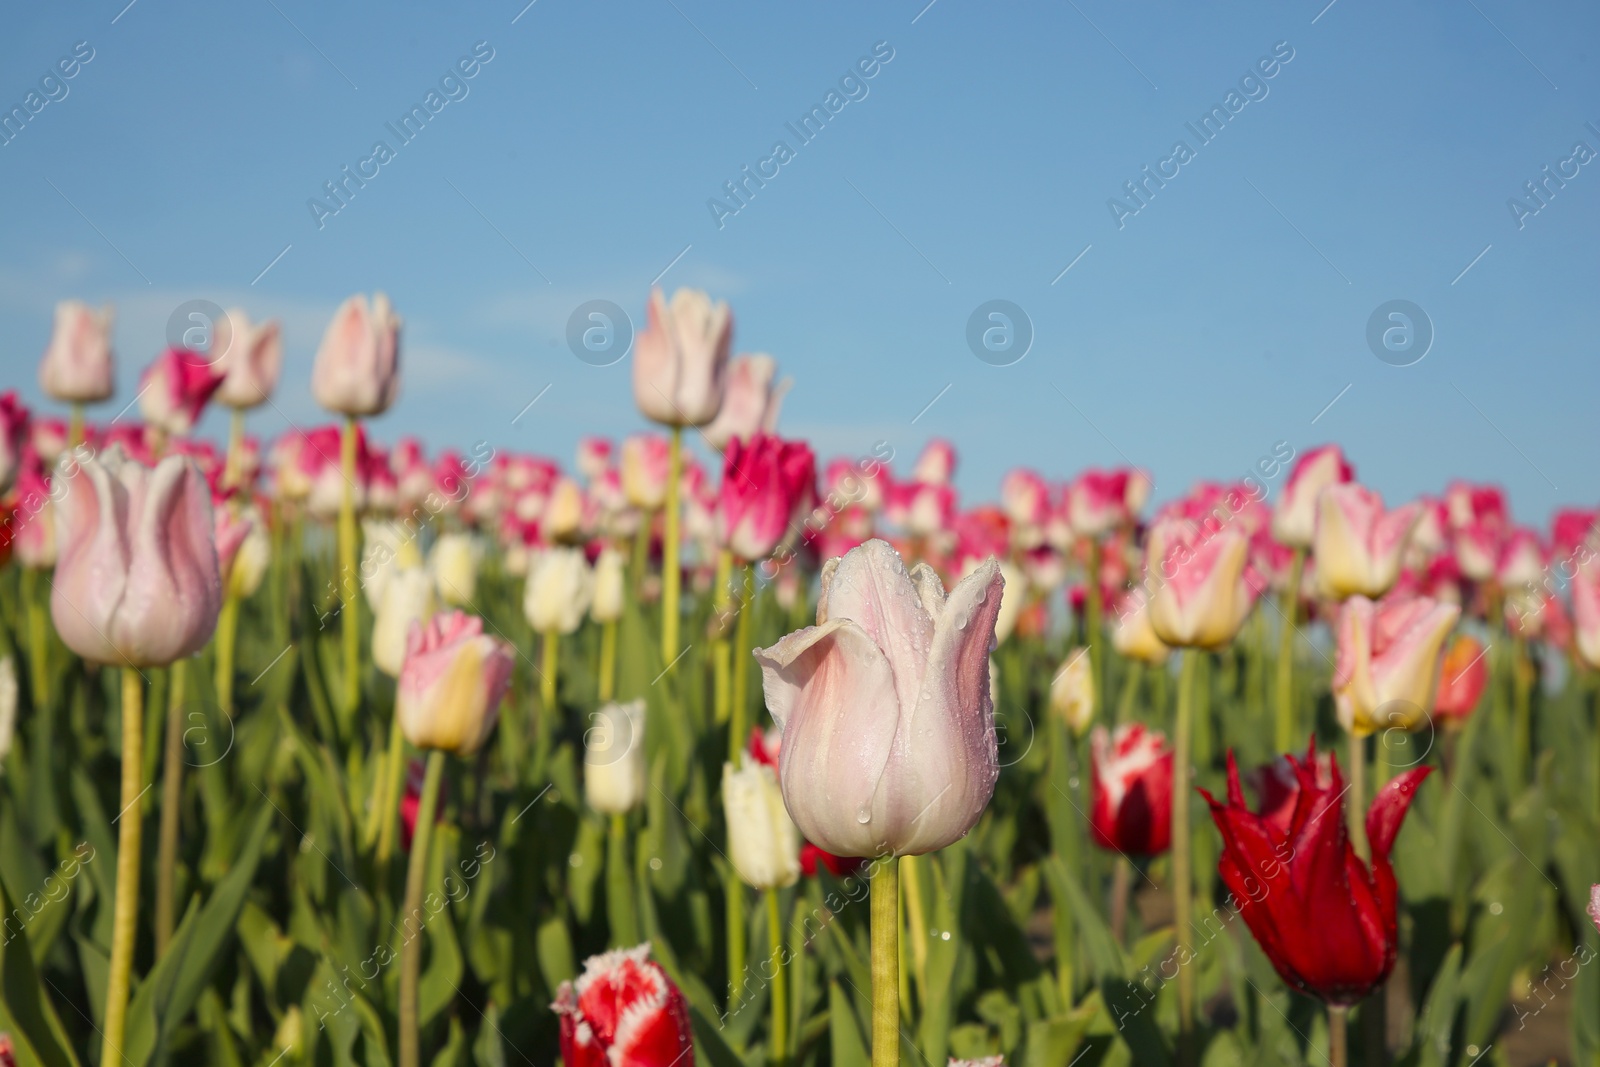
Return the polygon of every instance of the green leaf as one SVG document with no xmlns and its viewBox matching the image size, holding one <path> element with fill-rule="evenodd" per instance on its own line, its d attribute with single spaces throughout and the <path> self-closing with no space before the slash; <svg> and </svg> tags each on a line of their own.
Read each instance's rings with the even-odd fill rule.
<svg viewBox="0 0 1600 1067">
<path fill-rule="evenodd" d="M 698 1007 L 691 1005 L 689 1011 L 694 1041 L 696 1063 L 704 1062 L 711 1067 L 743 1067 L 741 1061 L 723 1038 L 720 1029 Z"/>
<path fill-rule="evenodd" d="M 830 1047 L 833 1067 L 870 1067 L 870 1058 L 865 1040 L 849 998 L 840 988 L 837 982 L 829 982 L 829 995 Z"/>
<path fill-rule="evenodd" d="M 1460 943 L 1456 943 L 1448 951 L 1438 971 L 1417 1022 L 1414 1045 L 1418 1053 L 1417 1067 L 1447 1067 L 1451 1060 L 1452 1038 L 1459 1007 L 1458 995 L 1463 951 Z"/>
<path fill-rule="evenodd" d="M 57 1015 L 36 967 L 26 928 L 21 926 L 13 934 L 8 927 L 5 938 L 0 938 L 0 1029 L 11 1033 L 18 1064 L 27 1067 L 79 1067 L 70 1040 Z M 9 893 L 0 887 L 0 904 L 8 914 L 13 910 Z"/>
<path fill-rule="evenodd" d="M 1064 906 L 1070 909 L 1079 926 L 1093 976 L 1098 979 L 1123 978 L 1127 972 L 1126 960 L 1109 928 L 1080 885 L 1059 856 L 1052 856 L 1044 862 L 1045 874 L 1058 908 Z"/>
<path fill-rule="evenodd" d="M 1072 1061 L 1083 1040 L 1095 1012 L 1091 1010 L 1075 1012 L 1067 1016 L 1034 1022 L 1027 1027 L 1025 1050 L 1019 1067 L 1062 1067 Z"/>
</svg>

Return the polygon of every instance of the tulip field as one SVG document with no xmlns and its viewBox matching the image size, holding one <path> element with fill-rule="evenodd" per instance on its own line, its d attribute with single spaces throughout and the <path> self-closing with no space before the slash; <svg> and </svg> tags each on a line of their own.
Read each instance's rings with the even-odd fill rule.
<svg viewBox="0 0 1600 1067">
<path fill-rule="evenodd" d="M 737 354 L 729 305 L 691 288 L 650 292 L 631 355 L 632 405 L 657 428 L 616 441 L 585 436 L 563 457 L 391 434 L 383 420 L 404 379 L 403 319 L 383 293 L 346 299 L 321 337 L 309 388 L 330 421 L 257 437 L 282 367 L 283 327 L 230 309 L 206 349 L 169 348 L 143 370 L 137 397 L 114 396 L 113 311 L 63 300 L 37 372 L 43 405 L 0 396 L 0 1065 L 747 1067 L 1173 1067 L 1600 1065 L 1600 507 L 1573 506 L 1534 526 L 1496 485 L 1460 479 L 1416 500 L 1385 500 L 1360 480 L 1361 454 L 1315 440 L 1282 442 L 1256 480 L 1200 483 L 1155 502 L 1149 471 L 1014 469 L 984 495 L 956 492 L 959 443 L 936 438 L 917 454 L 820 455 L 779 428 L 785 385 L 771 356 Z M 226 440 L 194 433 L 207 404 L 230 412 Z"/>
</svg>

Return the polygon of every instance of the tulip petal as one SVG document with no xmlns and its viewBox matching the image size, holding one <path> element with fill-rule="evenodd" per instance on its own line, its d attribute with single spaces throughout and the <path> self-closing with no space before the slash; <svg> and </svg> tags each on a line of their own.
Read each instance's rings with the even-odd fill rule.
<svg viewBox="0 0 1600 1067">
<path fill-rule="evenodd" d="M 889 661 L 864 630 L 851 619 L 837 619 L 787 635 L 771 647 L 753 652 L 762 669 L 766 703 L 784 736 L 780 759 L 780 779 L 788 811 L 805 837 L 829 851 L 841 855 L 873 855 L 885 837 L 873 802 L 898 729 L 900 706 Z"/>
<path fill-rule="evenodd" d="M 874 539 L 845 555 L 827 586 L 826 613 L 828 620 L 848 619 L 856 623 L 884 654 L 892 670 L 900 709 L 910 709 L 915 705 L 929 646 L 935 627 L 898 553 L 885 541 Z"/>
<path fill-rule="evenodd" d="M 53 622 L 63 641 L 83 658 L 101 663 L 121 661 L 109 631 L 128 579 L 128 548 L 120 533 L 126 527 L 127 492 L 103 464 L 91 461 L 59 476 L 67 486 L 55 510 L 59 558 L 52 585 L 51 611 Z"/>
</svg>

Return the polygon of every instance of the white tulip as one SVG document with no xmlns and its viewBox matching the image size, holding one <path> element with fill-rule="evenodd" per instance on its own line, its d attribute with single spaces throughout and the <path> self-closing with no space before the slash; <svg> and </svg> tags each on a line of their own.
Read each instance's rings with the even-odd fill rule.
<svg viewBox="0 0 1600 1067">
<path fill-rule="evenodd" d="M 593 602 L 590 609 L 591 617 L 598 623 L 612 622 L 620 619 L 624 609 L 626 576 L 624 556 L 621 552 L 609 548 L 602 551 L 595 564 Z"/>
<path fill-rule="evenodd" d="M 524 606 L 525 615 L 537 633 L 572 634 L 578 629 L 593 597 L 594 577 L 582 551 L 576 548 L 557 547 L 545 549 L 531 560 L 525 589 Z"/>
<path fill-rule="evenodd" d="M 410 567 L 393 575 L 385 582 L 383 599 L 377 610 L 372 635 L 372 655 L 375 666 L 392 677 L 398 677 L 404 662 L 410 625 L 414 620 L 426 624 L 437 609 L 433 577 L 421 567 Z"/>
<path fill-rule="evenodd" d="M 781 888 L 794 884 L 800 875 L 798 831 L 787 813 L 775 771 L 767 765 L 750 761 L 741 754 L 741 767 L 736 771 L 731 763 L 724 763 L 722 785 L 728 834 L 729 858 L 742 881 L 757 889 Z"/>
<path fill-rule="evenodd" d="M 482 553 L 481 544 L 469 533 L 445 533 L 438 538 L 430 553 L 429 564 L 437 584 L 439 596 L 444 603 L 456 606 L 470 606 L 474 602 L 477 575 Z"/>
<path fill-rule="evenodd" d="M 592 724 L 585 733 L 584 784 L 586 802 L 594 810 L 603 814 L 623 814 L 638 805 L 644 797 L 646 784 L 644 741 L 646 706 L 642 698 L 625 704 L 608 703 L 591 715 Z"/>
</svg>

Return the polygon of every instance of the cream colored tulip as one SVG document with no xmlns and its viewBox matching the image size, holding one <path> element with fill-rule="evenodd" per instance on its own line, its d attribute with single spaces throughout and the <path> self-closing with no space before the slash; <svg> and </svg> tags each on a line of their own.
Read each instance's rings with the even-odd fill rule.
<svg viewBox="0 0 1600 1067">
<path fill-rule="evenodd" d="M 1386 512 L 1380 495 L 1354 482 L 1327 487 L 1318 495 L 1318 515 L 1314 540 L 1315 574 L 1319 595 L 1337 601 L 1356 595 L 1377 598 L 1393 587 L 1398 578 L 1403 554 L 1410 532 L 1420 515 L 1420 506 L 1414 503 Z"/>
<path fill-rule="evenodd" d="M 796 883 L 800 873 L 798 832 L 786 809 L 775 771 L 772 767 L 751 761 L 741 753 L 741 767 L 736 771 L 732 763 L 724 763 L 722 782 L 730 860 L 742 881 L 757 889 L 783 888 Z"/>
<path fill-rule="evenodd" d="M 1082 736 L 1088 729 L 1097 711 L 1091 659 L 1087 648 L 1079 648 L 1070 653 L 1066 662 L 1053 678 L 1049 696 L 1049 709 L 1064 721 L 1075 736 Z"/>
<path fill-rule="evenodd" d="M 367 519 L 362 521 L 363 547 L 359 578 L 369 606 L 374 613 L 380 609 L 387 584 L 393 576 L 403 570 L 422 567 L 423 560 L 415 532 L 398 522 Z"/>
<path fill-rule="evenodd" d="M 626 578 L 624 554 L 616 549 L 606 548 L 600 553 L 594 568 L 594 583 L 593 600 L 590 609 L 591 618 L 598 623 L 614 622 L 620 619 L 624 610 Z"/>
<path fill-rule="evenodd" d="M 1163 642 L 1151 625 L 1148 598 L 1142 590 L 1136 590 L 1123 599 L 1112 626 L 1112 645 L 1122 656 L 1156 666 L 1164 664 L 1172 649 Z"/>
<path fill-rule="evenodd" d="M 249 529 L 234 556 L 227 580 L 227 592 L 229 596 L 241 600 L 248 598 L 260 587 L 271 561 L 271 542 L 263 519 L 258 510 L 252 507 L 246 510 L 252 521 Z"/>
<path fill-rule="evenodd" d="M 638 805 L 645 795 L 646 777 L 644 734 L 646 723 L 646 706 L 644 700 L 640 699 L 625 704 L 615 703 L 606 704 L 590 716 L 591 724 L 585 732 L 584 783 L 586 804 L 601 814 L 623 814 Z"/>
<path fill-rule="evenodd" d="M 377 610 L 372 633 L 372 658 L 378 668 L 392 677 L 398 677 L 404 664 L 411 622 L 427 623 L 437 609 L 433 577 L 424 569 L 416 567 L 399 571 L 386 580 L 382 601 Z"/>
<path fill-rule="evenodd" d="M 408 634 L 405 660 L 398 681 L 395 711 L 404 737 L 418 748 L 443 750 L 467 757 L 479 750 L 498 720 L 498 708 L 511 679 L 516 654 L 508 642 L 483 634 L 482 619 L 454 610 L 412 627 Z"/>
<path fill-rule="evenodd" d="M 531 561 L 525 587 L 524 615 L 537 633 L 572 634 L 578 629 L 593 597 L 594 577 L 581 549 L 557 547 L 544 549 Z"/>
<path fill-rule="evenodd" d="M 477 576 L 483 548 L 473 535 L 465 533 L 445 533 L 437 539 L 430 553 L 429 564 L 438 588 L 438 593 L 442 602 L 455 606 L 470 606 L 475 600 Z"/>
<path fill-rule="evenodd" d="M 1442 647 L 1461 614 L 1458 606 L 1421 597 L 1377 603 L 1357 594 L 1344 603 L 1338 621 L 1338 647 L 1332 687 L 1340 724 L 1360 738 L 1390 728 L 1414 730 L 1426 723 L 1434 703 Z"/>
</svg>

